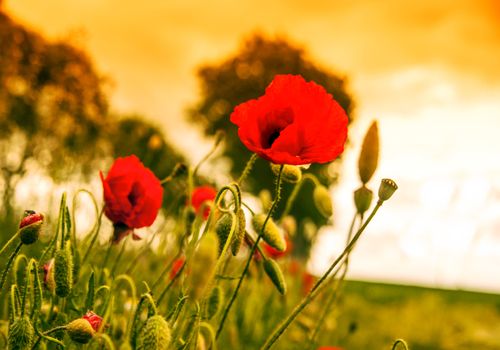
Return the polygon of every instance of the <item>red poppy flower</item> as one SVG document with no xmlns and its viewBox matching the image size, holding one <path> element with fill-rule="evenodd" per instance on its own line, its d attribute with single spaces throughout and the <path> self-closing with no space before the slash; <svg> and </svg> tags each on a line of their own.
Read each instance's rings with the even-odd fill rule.
<svg viewBox="0 0 500 350">
<path fill-rule="evenodd" d="M 129 233 L 133 233 L 133 229 L 150 226 L 154 221 L 162 204 L 163 189 L 160 182 L 153 172 L 144 166 L 136 156 L 132 155 L 127 157 L 116 159 L 105 179 L 102 173 L 100 173 L 103 187 L 105 206 L 105 214 L 113 223 L 115 228 L 113 242 L 117 243 Z"/>
<path fill-rule="evenodd" d="M 201 186 L 194 189 L 192 193 L 191 200 L 191 204 L 197 213 L 203 205 L 204 206 L 203 215 L 204 219 L 207 219 L 210 212 L 209 202 L 213 201 L 217 195 L 217 191 L 213 187 L 209 186 Z"/>
<path fill-rule="evenodd" d="M 246 147 L 263 158 L 276 164 L 291 164 L 296 165 L 314 163 L 325 163 L 333 160 L 342 153 L 347 136 L 347 129 L 348 119 L 345 112 L 341 107 L 324 88 L 313 82 L 306 82 L 301 76 L 287 75 L 277 75 L 260 98 L 248 101 L 237 106 L 230 117 L 231 122 L 238 126 L 238 136 Z"/>
<path fill-rule="evenodd" d="M 91 311 L 88 311 L 82 318 L 88 321 L 94 330 L 95 331 L 97 332 L 101 326 L 101 325 L 103 318 Z"/>
</svg>

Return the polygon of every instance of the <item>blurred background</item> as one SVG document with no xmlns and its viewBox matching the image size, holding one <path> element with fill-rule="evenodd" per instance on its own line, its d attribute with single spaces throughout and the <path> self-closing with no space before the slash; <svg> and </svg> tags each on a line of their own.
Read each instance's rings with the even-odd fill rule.
<svg viewBox="0 0 500 350">
<path fill-rule="evenodd" d="M 324 86 L 348 112 L 350 118 L 349 141 L 343 157 L 331 165 L 310 167 L 334 195 L 334 217 L 328 223 L 306 204 L 312 189 L 305 187 L 293 212 L 301 217 L 294 251 L 314 274 L 320 274 L 341 250 L 354 210 L 351 193 L 359 186 L 356 166 L 363 135 L 372 121 L 378 119 L 381 139 L 381 159 L 370 187 L 376 191 L 380 178 L 391 177 L 398 183 L 400 190 L 382 209 L 353 253 L 348 278 L 372 283 L 350 285 L 358 299 L 347 300 L 345 304 L 396 305 L 406 321 L 421 320 L 410 311 L 421 305 L 421 317 L 434 317 L 445 309 L 453 312 L 418 332 L 430 342 L 421 349 L 458 349 L 500 348 L 493 340 L 500 329 L 500 274 L 500 137 L 500 4 L 494 0 L 400 2 L 395 0 L 379 1 L 193 1 L 175 2 L 147 0 L 140 2 L 106 1 L 4 0 L 0 2 L 0 177 L 2 232 L 12 232 L 25 206 L 53 210 L 63 189 L 85 187 L 101 196 L 98 170 L 106 171 L 114 157 L 135 153 L 161 178 L 167 175 L 178 160 L 196 164 L 210 149 L 216 129 L 226 130 L 224 149 L 202 171 L 208 182 L 219 186 L 240 173 L 249 155 L 236 137 L 236 129 L 227 119 L 236 104 L 259 96 L 277 73 L 297 73 Z M 264 161 L 257 162 L 255 177 L 262 179 L 249 184 L 249 192 L 263 196 L 272 185 L 272 175 Z M 477 315 L 476 324 L 464 326 L 465 315 Z M 459 346 L 449 340 L 459 333 L 466 338 Z M 435 289 L 480 291 L 488 294 L 443 291 Z M 425 288 L 404 287 L 400 285 L 417 285 Z M 458 325 L 445 317 L 456 317 Z"/>
</svg>

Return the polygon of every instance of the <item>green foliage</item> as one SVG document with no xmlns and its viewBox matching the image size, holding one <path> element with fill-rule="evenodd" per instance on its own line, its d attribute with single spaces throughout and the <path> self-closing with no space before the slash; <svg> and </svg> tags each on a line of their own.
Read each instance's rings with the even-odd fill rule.
<svg viewBox="0 0 500 350">
<path fill-rule="evenodd" d="M 229 158 L 232 162 L 231 172 L 234 178 L 238 178 L 251 154 L 240 141 L 237 135 L 236 128 L 229 120 L 230 115 L 236 105 L 263 95 L 266 87 L 277 74 L 301 74 L 307 81 L 311 80 L 323 86 L 338 101 L 351 119 L 353 106 L 352 98 L 346 88 L 346 79 L 337 75 L 318 65 L 309 57 L 303 48 L 296 46 L 281 38 L 271 39 L 257 33 L 244 41 L 237 53 L 218 63 L 204 65 L 198 71 L 198 77 L 201 87 L 201 99 L 191 110 L 189 116 L 191 120 L 201 127 L 205 134 L 214 135 L 219 129 L 226 130 L 225 148 L 223 155 Z M 271 190 L 273 186 L 273 174 L 266 161 L 258 160 L 244 189 L 257 194 L 264 189 Z M 324 224 L 327 220 L 307 204 L 311 194 L 311 187 L 304 186 L 291 212 L 301 221 L 309 217 L 317 224 Z M 317 176 L 324 185 L 334 184 L 335 178 L 329 165 L 314 164 L 310 167 L 310 171 Z M 295 254 L 306 256 L 312 242 L 310 238 L 304 236 L 303 226 L 300 222 Z M 284 197 L 291 192 L 291 186 L 284 186 Z M 278 213 L 283 210 L 282 206 L 278 208 Z"/>
</svg>

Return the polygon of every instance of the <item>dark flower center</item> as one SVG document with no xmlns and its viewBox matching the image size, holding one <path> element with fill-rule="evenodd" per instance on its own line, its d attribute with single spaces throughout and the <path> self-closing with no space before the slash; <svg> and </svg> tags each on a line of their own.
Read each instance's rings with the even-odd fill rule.
<svg viewBox="0 0 500 350">
<path fill-rule="evenodd" d="M 272 132 L 268 138 L 267 142 L 265 146 L 265 148 L 270 148 L 274 142 L 280 135 L 281 130 L 276 130 Z"/>
</svg>

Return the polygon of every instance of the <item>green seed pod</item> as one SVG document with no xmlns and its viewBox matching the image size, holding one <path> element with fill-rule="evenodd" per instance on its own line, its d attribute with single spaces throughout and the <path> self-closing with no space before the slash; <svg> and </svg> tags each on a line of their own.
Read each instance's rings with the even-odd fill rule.
<svg viewBox="0 0 500 350">
<path fill-rule="evenodd" d="M 74 342 L 81 344 L 87 344 L 94 336 L 95 332 L 90 323 L 86 320 L 82 318 L 74 320 L 68 324 L 66 329 L 69 336 Z"/>
<path fill-rule="evenodd" d="M 219 253 L 219 243 L 217 234 L 210 230 L 207 234 L 202 237 L 198 247 L 192 259 L 191 270 L 189 275 L 190 281 L 190 297 L 196 300 L 202 296 L 204 290 L 212 275 Z"/>
<path fill-rule="evenodd" d="M 328 218 L 332 216 L 333 212 L 333 207 L 329 190 L 325 186 L 319 185 L 314 188 L 313 194 L 313 199 L 316 207 L 322 216 Z"/>
<path fill-rule="evenodd" d="M 371 125 L 366 134 L 363 143 L 358 162 L 358 166 L 359 174 L 361 180 L 364 185 L 370 180 L 374 173 L 376 169 L 378 164 L 379 150 L 379 145 L 378 128 L 377 123 L 375 120 Z"/>
<path fill-rule="evenodd" d="M 56 252 L 55 257 L 54 267 L 55 289 L 56 295 L 60 297 L 65 297 L 70 294 L 73 283 L 73 270 L 72 255 L 70 246 L 68 241 L 64 249 L 61 249 Z"/>
<path fill-rule="evenodd" d="M 121 343 L 119 347 L 119 350 L 133 350 L 132 347 L 128 341 L 125 341 Z"/>
<path fill-rule="evenodd" d="M 283 295 L 286 293 L 286 283 L 282 272 L 278 264 L 274 260 L 270 259 L 266 259 L 264 262 L 264 269 L 266 273 L 273 283 L 279 292 Z"/>
<path fill-rule="evenodd" d="M 28 317 L 24 316 L 16 320 L 9 326 L 8 337 L 8 350 L 31 350 L 34 340 L 35 335 L 35 331 Z"/>
<path fill-rule="evenodd" d="M 299 182 L 302 178 L 302 174 L 301 170 L 298 166 L 290 165 L 284 165 L 282 173 L 282 180 L 285 182 L 294 184 Z M 270 163 L 271 169 L 276 176 L 280 173 L 279 172 L 281 165 L 277 164 Z"/>
<path fill-rule="evenodd" d="M 363 185 L 363 186 L 358 189 L 354 192 L 354 200 L 357 210 L 358 213 L 362 215 L 363 214 L 368 210 L 371 204 L 373 196 L 373 192 Z"/>
<path fill-rule="evenodd" d="M 161 315 L 156 315 L 149 318 L 146 323 L 142 328 L 140 334 L 138 338 L 137 349 L 140 350 L 167 350 L 170 344 L 171 340 L 171 333 L 170 328 L 167 322 Z"/>
<path fill-rule="evenodd" d="M 397 184 L 392 180 L 390 179 L 382 179 L 381 182 L 378 193 L 380 201 L 385 201 L 389 199 L 394 193 L 398 188 Z"/>
<path fill-rule="evenodd" d="M 282 252 L 286 250 L 286 241 L 283 235 L 278 227 L 270 217 L 266 225 L 265 229 L 262 234 L 262 239 L 268 244 L 274 248 Z M 252 224 L 255 230 L 259 235 L 261 231 L 267 216 L 263 214 L 257 214 L 253 216 Z"/>
<path fill-rule="evenodd" d="M 285 232 L 291 237 L 295 236 L 295 234 L 297 230 L 297 223 L 296 219 L 292 216 L 290 215 L 288 215 L 282 219 L 282 226 Z"/>
<path fill-rule="evenodd" d="M 38 239 L 39 238 L 43 223 L 43 221 L 38 221 L 23 227 L 19 229 L 19 233 L 20 239 L 23 244 L 28 245 L 35 243 Z"/>
<path fill-rule="evenodd" d="M 239 208 L 236 215 L 237 215 L 237 220 L 238 224 L 236 233 L 235 234 L 231 243 L 231 249 L 233 256 L 237 255 L 240 249 L 245 236 L 246 223 L 246 219 L 244 211 L 240 208 Z"/>
<path fill-rule="evenodd" d="M 210 296 L 208 298 L 206 306 L 206 319 L 210 319 L 216 315 L 219 311 L 223 303 L 223 301 L 224 297 L 222 289 L 220 286 L 216 286 L 216 287 L 212 289 Z"/>
<path fill-rule="evenodd" d="M 232 217 L 231 215 L 226 213 L 218 220 L 215 227 L 215 231 L 218 237 L 219 241 L 219 254 L 221 254 L 225 244 L 227 240 L 231 230 L 233 222 Z M 239 228 L 235 227 L 235 232 L 237 232 Z M 236 220 L 235 225 L 239 224 Z"/>
</svg>

